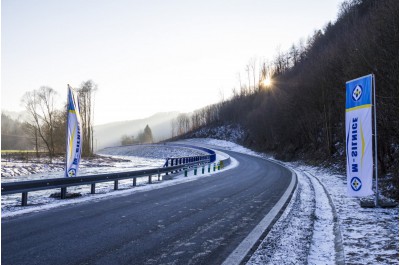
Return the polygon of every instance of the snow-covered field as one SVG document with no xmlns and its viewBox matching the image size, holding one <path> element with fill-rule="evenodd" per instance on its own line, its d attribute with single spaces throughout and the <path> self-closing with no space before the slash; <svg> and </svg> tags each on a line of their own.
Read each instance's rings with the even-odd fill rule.
<svg viewBox="0 0 400 265">
<path fill-rule="evenodd" d="M 98 151 L 99 157 L 88 159 L 81 159 L 79 175 L 84 175 L 116 172 L 158 167 L 163 166 L 167 157 L 179 157 L 201 155 L 205 154 L 199 150 L 181 147 L 176 147 L 165 145 L 138 145 L 134 146 L 111 147 Z M 61 157 L 55 157 L 51 163 L 42 159 L 30 158 L 29 161 L 23 161 L 6 158 L 2 158 L 1 165 L 1 182 L 9 182 L 47 178 L 60 178 L 64 176 L 63 174 L 65 159 Z"/>
<path fill-rule="evenodd" d="M 282 163 L 294 170 L 298 177 L 298 185 L 287 208 L 260 245 L 247 264 L 334 264 L 344 257 L 346 264 L 399 264 L 399 208 L 361 208 L 357 198 L 346 196 L 346 176 L 333 173 L 327 168 L 310 167 L 300 163 Z M 264 154 L 254 152 L 231 142 L 212 139 L 192 139 L 187 142 L 200 143 L 206 145 L 262 157 L 272 159 Z"/>
<path fill-rule="evenodd" d="M 152 181 L 155 185 L 147 185 L 148 181 L 148 177 L 138 178 L 136 187 L 132 189 L 132 180 L 123 180 L 119 181 L 118 191 L 114 191 L 113 182 L 100 183 L 96 184 L 96 194 L 90 194 L 90 185 L 85 185 L 67 188 L 69 193 L 76 193 L 82 195 L 78 198 L 70 200 L 62 200 L 50 197 L 51 194 L 59 192 L 59 189 L 30 192 L 28 199 L 28 206 L 21 208 L 21 194 L 3 195 L 1 200 L 2 212 L 2 217 L 11 216 L 36 211 L 44 210 L 68 204 L 100 199 L 107 197 L 120 195 L 160 188 L 209 176 L 214 173 L 193 176 L 193 171 L 188 171 L 188 178 L 183 177 L 183 174 L 177 175 L 174 180 L 165 182 L 159 181 L 158 176 L 153 176 Z M 204 155 L 205 153 L 199 150 L 183 147 L 163 145 L 143 145 L 141 146 L 132 146 L 109 148 L 104 149 L 99 152 L 100 157 L 88 160 L 82 160 L 80 168 L 79 175 L 99 174 L 104 173 L 132 171 L 142 169 L 162 167 L 167 157 L 182 157 L 189 156 Z M 12 160 L 6 161 L 2 161 L 1 171 L 2 177 L 2 182 L 20 181 L 51 178 L 62 178 L 64 175 L 63 169 L 64 165 L 61 158 L 53 159 L 53 163 L 40 162 L 33 159 L 29 162 Z M 217 160 L 226 159 L 227 155 L 217 151 Z M 237 162 L 233 159 L 232 165 L 223 170 L 237 166 Z"/>
</svg>

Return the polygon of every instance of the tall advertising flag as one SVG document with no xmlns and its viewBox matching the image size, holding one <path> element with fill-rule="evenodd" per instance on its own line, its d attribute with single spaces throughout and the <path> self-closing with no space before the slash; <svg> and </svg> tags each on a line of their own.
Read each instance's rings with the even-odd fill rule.
<svg viewBox="0 0 400 265">
<path fill-rule="evenodd" d="M 66 166 L 65 177 L 73 177 L 77 176 L 81 156 L 82 138 L 81 139 L 82 126 L 77 98 L 72 88 L 68 84 L 68 91 L 67 124 L 67 130 L 66 137 L 67 135 L 66 148 Z"/>
<path fill-rule="evenodd" d="M 369 75 L 346 82 L 346 142 L 347 164 L 347 185 L 348 195 L 358 197 L 373 195 L 372 185 L 373 171 L 372 136 L 372 91 L 373 75 Z"/>
</svg>

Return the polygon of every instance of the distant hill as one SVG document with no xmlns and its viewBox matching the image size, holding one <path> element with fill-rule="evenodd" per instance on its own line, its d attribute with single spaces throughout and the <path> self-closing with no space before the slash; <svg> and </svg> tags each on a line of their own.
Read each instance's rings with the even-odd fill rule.
<svg viewBox="0 0 400 265">
<path fill-rule="evenodd" d="M 139 132 L 143 131 L 146 125 L 150 126 L 155 141 L 159 141 L 171 137 L 171 120 L 176 118 L 179 114 L 179 112 L 164 112 L 155 114 L 147 118 L 135 120 L 121 121 L 94 126 L 94 146 L 96 150 L 98 150 L 106 147 L 115 146 L 121 145 L 121 139 L 123 135 L 132 136 L 136 138 Z"/>
</svg>

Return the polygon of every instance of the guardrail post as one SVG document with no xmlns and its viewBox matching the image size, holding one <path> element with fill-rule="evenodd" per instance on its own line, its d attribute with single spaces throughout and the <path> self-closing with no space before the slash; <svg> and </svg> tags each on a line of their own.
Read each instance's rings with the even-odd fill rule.
<svg viewBox="0 0 400 265">
<path fill-rule="evenodd" d="M 133 178 L 133 186 L 136 186 L 136 178 L 137 177 Z"/>
<path fill-rule="evenodd" d="M 203 163 L 202 170 L 202 174 L 204 174 L 205 168 L 204 164 Z"/>
<path fill-rule="evenodd" d="M 93 183 L 91 185 L 91 194 L 95 194 L 95 185 L 97 184 Z"/>
<path fill-rule="evenodd" d="M 114 183 L 114 190 L 118 190 L 118 180 L 115 180 Z"/>
<path fill-rule="evenodd" d="M 21 206 L 27 206 L 28 192 L 23 192 L 22 195 Z"/>
<path fill-rule="evenodd" d="M 148 178 L 148 183 L 151 184 L 152 182 L 152 178 L 151 174 Z"/>
<path fill-rule="evenodd" d="M 68 188 L 65 187 L 61 188 L 61 194 L 60 195 L 61 199 L 66 199 L 67 189 Z"/>
</svg>

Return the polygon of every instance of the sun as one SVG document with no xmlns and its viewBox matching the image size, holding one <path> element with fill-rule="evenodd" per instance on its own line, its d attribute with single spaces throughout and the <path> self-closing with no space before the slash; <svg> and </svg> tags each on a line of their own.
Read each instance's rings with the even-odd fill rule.
<svg viewBox="0 0 400 265">
<path fill-rule="evenodd" d="M 267 87 L 271 85 L 272 81 L 270 77 L 268 76 L 263 80 L 262 81 L 263 86 Z"/>
</svg>

